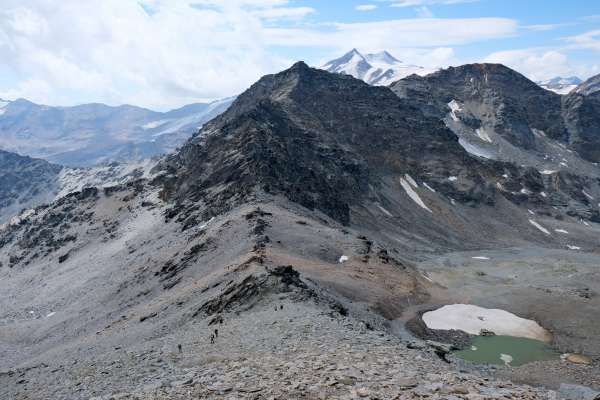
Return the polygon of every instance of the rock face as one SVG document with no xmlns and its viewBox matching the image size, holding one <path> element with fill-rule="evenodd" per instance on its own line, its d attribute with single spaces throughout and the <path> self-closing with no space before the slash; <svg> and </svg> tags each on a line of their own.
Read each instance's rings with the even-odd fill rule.
<svg viewBox="0 0 600 400">
<path fill-rule="evenodd" d="M 182 108 L 163 113 L 128 105 L 113 107 L 102 104 L 88 104 L 71 107 L 52 107 L 36 104 L 23 99 L 12 101 L 0 101 L 0 148 L 9 151 L 47 160 L 61 165 L 81 167 L 116 161 L 123 162 L 140 160 L 171 151 L 183 143 L 206 122 L 226 109 L 233 99 L 228 99 L 206 104 L 201 103 L 188 105 Z"/>
<path fill-rule="evenodd" d="M 454 130 L 471 130 L 476 146 L 482 147 L 481 153 L 490 157 L 508 157 L 513 162 L 528 156 L 513 154 L 524 149 L 531 152 L 548 153 L 546 138 L 554 140 L 558 146 L 564 146 L 577 152 L 585 161 L 600 162 L 598 150 L 598 101 L 596 95 L 598 77 L 592 78 L 564 96 L 543 89 L 517 72 L 499 64 L 471 64 L 445 69 L 424 77 L 411 76 L 394 83 L 390 87 L 400 97 L 413 99 L 431 114 L 444 118 L 450 114 L 454 121 L 464 123 L 463 127 L 456 126 Z M 517 149 L 503 147 L 501 152 L 489 145 L 497 135 Z M 526 164 L 534 163 L 531 159 Z"/>
<path fill-rule="evenodd" d="M 0 225 L 23 210 L 52 200 L 58 190 L 58 177 L 63 167 L 44 161 L 21 156 L 0 150 Z"/>
<path fill-rule="evenodd" d="M 583 83 L 570 93 L 564 100 L 565 119 L 571 135 L 571 144 L 574 149 L 585 158 L 596 162 L 600 161 L 600 117 L 600 74 Z"/>
<path fill-rule="evenodd" d="M 543 89 L 517 72 L 500 64 L 471 64 L 458 67 L 445 69 L 424 77 L 410 76 L 391 85 L 392 90 L 402 98 L 416 99 L 431 113 L 443 119 L 451 111 L 448 105 L 454 100 L 469 108 L 463 111 L 470 114 L 470 122 L 476 128 L 489 127 L 513 144 L 522 148 L 531 149 L 535 148 L 533 128 L 542 131 L 549 137 L 563 142 L 567 140 L 568 134 L 561 115 L 561 96 Z"/>
<path fill-rule="evenodd" d="M 125 183 L 132 180 L 149 177 L 152 169 L 156 164 L 157 160 L 150 159 L 126 164 L 113 163 L 92 168 L 69 168 L 50 163 L 44 160 L 36 159 L 0 150 L 0 226 L 16 217 L 23 211 L 40 206 L 87 187 L 99 187 L 112 186 Z"/>
</svg>

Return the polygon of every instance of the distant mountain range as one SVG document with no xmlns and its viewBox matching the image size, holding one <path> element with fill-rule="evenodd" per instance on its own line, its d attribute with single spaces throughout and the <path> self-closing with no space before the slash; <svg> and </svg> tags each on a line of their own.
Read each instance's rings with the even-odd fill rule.
<svg viewBox="0 0 600 400">
<path fill-rule="evenodd" d="M 46 160 L 55 163 L 68 166 L 89 166 L 116 161 L 134 161 L 170 152 L 179 146 L 205 123 L 228 108 L 234 98 L 229 98 L 209 103 L 200 103 L 192 104 L 167 112 L 157 112 L 135 106 L 125 105 L 113 107 L 102 104 L 87 104 L 70 107 L 54 107 L 36 104 L 24 99 L 12 101 L 0 100 L 0 149 Z"/>
<path fill-rule="evenodd" d="M 385 51 L 378 53 L 362 55 L 356 48 L 341 57 L 325 64 L 320 68 L 330 72 L 350 75 L 372 85 L 378 85 L 383 86 L 410 75 L 414 74 L 421 75 L 425 75 L 435 71 L 419 66 L 406 64 L 392 56 L 389 52 Z"/>
<path fill-rule="evenodd" d="M 554 92 L 560 94 L 567 94 L 573 90 L 576 87 L 582 83 L 582 80 L 577 77 L 573 76 L 568 78 L 558 77 L 543 81 L 537 81 L 536 83 L 543 88 Z"/>
</svg>

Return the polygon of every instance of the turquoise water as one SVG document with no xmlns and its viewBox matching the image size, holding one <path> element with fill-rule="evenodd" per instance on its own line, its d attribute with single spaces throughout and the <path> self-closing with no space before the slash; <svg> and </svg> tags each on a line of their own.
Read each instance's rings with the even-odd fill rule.
<svg viewBox="0 0 600 400">
<path fill-rule="evenodd" d="M 506 336 L 478 336 L 473 339 L 470 347 L 455 353 L 460 358 L 476 363 L 482 363 L 503 365 L 518 366 L 531 362 L 557 359 L 561 356 L 545 343 L 537 340 L 525 338 Z"/>
</svg>

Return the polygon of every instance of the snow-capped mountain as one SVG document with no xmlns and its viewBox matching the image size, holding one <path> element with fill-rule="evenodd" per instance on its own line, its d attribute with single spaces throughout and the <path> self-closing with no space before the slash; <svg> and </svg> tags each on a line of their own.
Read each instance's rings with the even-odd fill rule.
<svg viewBox="0 0 600 400">
<path fill-rule="evenodd" d="M 12 101 L 0 100 L 0 149 L 46 160 L 55 163 L 68 166 L 91 166 L 115 161 L 119 162 L 141 160 L 160 154 L 171 152 L 182 144 L 205 123 L 227 109 L 234 98 L 228 98 L 210 103 L 199 103 L 187 105 L 181 108 L 167 112 L 158 112 L 130 105 L 113 107 L 102 104 L 87 104 L 71 107 L 54 107 L 36 104 L 24 99 Z"/>
<path fill-rule="evenodd" d="M 600 73 L 579 84 L 575 91 L 575 92 L 584 96 L 588 96 L 600 91 Z"/>
<path fill-rule="evenodd" d="M 330 72 L 350 75 L 362 80 L 372 85 L 388 85 L 395 81 L 410 75 L 415 74 L 423 76 L 435 71 L 419 66 L 406 64 L 392 56 L 389 52 L 385 51 L 363 55 L 356 49 L 354 49 L 337 59 L 330 61 L 320 68 Z"/>
<path fill-rule="evenodd" d="M 580 84 L 583 82 L 579 77 L 571 76 L 573 77 L 562 78 L 564 77 L 556 77 L 548 80 L 542 81 L 537 81 L 536 83 L 543 88 L 554 92 L 560 94 L 567 94 Z"/>
</svg>

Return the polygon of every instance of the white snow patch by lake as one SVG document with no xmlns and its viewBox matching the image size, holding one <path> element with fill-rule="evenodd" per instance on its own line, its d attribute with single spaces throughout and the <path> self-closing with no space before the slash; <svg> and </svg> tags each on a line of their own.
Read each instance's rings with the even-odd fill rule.
<svg viewBox="0 0 600 400">
<path fill-rule="evenodd" d="M 54 316 L 56 314 L 55 312 L 51 312 L 46 315 L 47 318 L 50 317 Z"/>
<path fill-rule="evenodd" d="M 426 183 L 424 182 L 423 181 L 423 185 L 429 190 L 434 193 L 437 191 L 434 189 Z"/>
<path fill-rule="evenodd" d="M 540 171 L 541 174 L 546 175 L 550 175 L 555 173 L 558 171 L 552 170 L 544 170 Z"/>
<path fill-rule="evenodd" d="M 568 167 L 568 164 L 564 162 L 560 162 L 559 165 L 566 167 Z"/>
<path fill-rule="evenodd" d="M 531 193 L 532 192 L 525 188 L 522 188 L 520 191 L 521 194 L 530 195 Z"/>
<path fill-rule="evenodd" d="M 377 205 L 378 208 L 385 214 L 390 217 L 393 217 L 393 215 L 386 209 L 382 206 L 381 205 Z"/>
<path fill-rule="evenodd" d="M 546 234 L 546 235 L 550 235 L 550 232 L 545 228 L 535 221 L 531 219 L 529 219 L 529 222 L 539 230 Z"/>
<path fill-rule="evenodd" d="M 500 354 L 500 360 L 504 362 L 507 366 L 513 361 L 513 357 L 511 355 L 505 354 Z"/>
<path fill-rule="evenodd" d="M 592 200 L 595 198 L 589 194 L 584 190 L 582 190 L 582 192 L 588 199 Z"/>
<path fill-rule="evenodd" d="M 488 134 L 484 129 L 480 128 L 478 128 L 477 130 L 476 128 L 476 133 L 480 139 L 489 143 L 492 143 L 492 141 Z"/>
<path fill-rule="evenodd" d="M 447 179 L 452 182 L 459 180 L 458 179 L 458 177 L 454 176 L 451 176 Z"/>
<path fill-rule="evenodd" d="M 477 351 L 478 349 L 476 346 L 472 345 L 471 348 L 472 351 Z"/>
<path fill-rule="evenodd" d="M 536 136 L 541 138 L 546 137 L 546 133 L 545 135 L 544 131 L 533 128 L 534 129 L 531 129 L 533 134 Z"/>
<path fill-rule="evenodd" d="M 547 194 L 546 193 L 542 191 L 541 193 L 540 191 L 540 195 L 545 198 L 546 196 L 547 198 Z"/>
<path fill-rule="evenodd" d="M 567 248 L 571 250 L 581 250 L 581 247 L 572 245 L 567 245 Z"/>
<path fill-rule="evenodd" d="M 488 260 L 491 258 L 484 256 L 473 256 L 472 259 L 483 260 Z"/>
<path fill-rule="evenodd" d="M 432 213 L 432 210 L 428 208 L 418 195 L 413 189 L 411 185 L 404 179 L 400 177 L 400 182 L 405 191 L 410 198 L 418 205 L 422 208 Z"/>
<path fill-rule="evenodd" d="M 555 232 L 561 233 L 568 234 L 569 232 L 563 229 L 555 229 L 554 228 Z"/>
<path fill-rule="evenodd" d="M 477 335 L 483 330 L 493 331 L 496 335 L 501 335 L 530 338 L 540 340 L 547 342 L 551 339 L 551 334 L 534 321 L 522 318 L 504 310 L 498 309 L 490 309 L 468 304 L 453 304 L 444 306 L 436 310 L 427 312 L 423 314 L 422 318 L 428 328 L 439 330 L 460 330 L 470 334 Z"/>
<path fill-rule="evenodd" d="M 532 215 L 535 215 L 535 212 L 529 209 L 528 208 L 528 212 Z"/>
<path fill-rule="evenodd" d="M 339 263 L 343 263 L 349 259 L 346 255 L 342 255 L 339 259 Z"/>
</svg>

